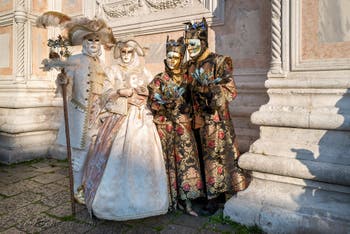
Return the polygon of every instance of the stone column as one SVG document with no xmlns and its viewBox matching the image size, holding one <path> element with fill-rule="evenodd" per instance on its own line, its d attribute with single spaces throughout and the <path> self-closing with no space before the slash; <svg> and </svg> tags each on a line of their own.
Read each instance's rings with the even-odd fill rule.
<svg viewBox="0 0 350 234">
<path fill-rule="evenodd" d="M 268 88 L 269 102 L 252 115 L 251 122 L 260 126 L 260 138 L 251 145 L 249 152 L 242 155 L 239 161 L 240 167 L 252 171 L 253 179 L 248 189 L 231 198 L 225 205 L 224 214 L 230 216 L 232 220 L 248 225 L 256 224 L 269 233 L 350 233 L 350 227 L 350 99 L 349 95 L 350 81 L 350 69 L 349 56 L 346 51 L 350 46 L 349 41 L 339 39 L 339 49 L 322 42 L 319 37 L 318 21 L 324 19 L 325 12 L 329 12 L 323 0 L 306 1 L 272 0 L 272 51 L 271 66 L 265 86 Z M 343 8 L 349 6 L 339 0 L 338 2 Z M 340 18 L 337 13 L 328 17 Z"/>
</svg>

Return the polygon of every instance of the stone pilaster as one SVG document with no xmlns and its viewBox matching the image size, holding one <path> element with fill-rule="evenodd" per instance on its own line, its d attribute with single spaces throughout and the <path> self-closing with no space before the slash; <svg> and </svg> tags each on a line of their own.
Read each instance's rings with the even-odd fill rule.
<svg viewBox="0 0 350 234">
<path fill-rule="evenodd" d="M 303 40 L 302 36 L 308 35 L 301 26 L 301 10 L 313 9 L 318 7 L 318 1 L 307 2 L 299 1 L 271 0 L 272 13 L 271 66 L 265 86 L 268 90 L 269 102 L 251 116 L 251 122 L 260 126 L 260 138 L 252 144 L 249 151 L 241 156 L 239 163 L 240 167 L 252 171 L 253 180 L 247 190 L 240 192 L 225 204 L 224 214 L 229 216 L 235 221 L 248 225 L 256 224 L 268 233 L 350 233 L 350 155 L 349 151 L 350 135 L 350 77 L 349 65 L 346 69 L 339 69 L 337 65 L 343 62 L 337 58 L 307 61 L 303 57 L 303 48 L 300 44 Z M 292 57 L 290 61 L 285 54 L 292 50 Z M 325 66 L 317 68 L 318 64 L 327 63 Z M 306 4 L 303 9 L 300 4 Z M 291 30 L 290 41 L 288 34 Z"/>
</svg>

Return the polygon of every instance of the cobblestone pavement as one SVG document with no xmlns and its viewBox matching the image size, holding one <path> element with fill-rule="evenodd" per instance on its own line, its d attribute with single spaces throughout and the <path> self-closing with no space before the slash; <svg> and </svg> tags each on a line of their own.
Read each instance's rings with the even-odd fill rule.
<svg viewBox="0 0 350 234">
<path fill-rule="evenodd" d="M 68 163 L 65 161 L 60 161 L 52 159 L 45 159 L 10 166 L 0 165 L 0 233 L 87 233 L 91 234 L 96 233 L 165 233 L 170 234 L 174 233 L 178 234 L 183 233 L 189 234 L 194 233 L 251 233 L 250 229 L 230 222 L 223 222 L 222 214 L 222 210 L 211 217 L 194 217 L 184 214 L 179 211 L 172 212 L 165 215 L 130 221 L 121 222 L 101 220 L 90 217 L 85 207 L 77 205 L 77 212 L 74 218 L 71 213 L 68 172 Z"/>
</svg>

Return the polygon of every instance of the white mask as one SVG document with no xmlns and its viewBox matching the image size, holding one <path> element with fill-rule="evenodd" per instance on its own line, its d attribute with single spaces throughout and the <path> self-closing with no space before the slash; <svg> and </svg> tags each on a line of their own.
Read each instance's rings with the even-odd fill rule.
<svg viewBox="0 0 350 234">
<path fill-rule="evenodd" d="M 122 47 L 120 50 L 121 59 L 124 63 L 128 64 L 133 61 L 134 55 L 134 49 L 133 47 L 129 47 L 125 46 L 127 47 Z"/>
<path fill-rule="evenodd" d="M 201 49 L 201 44 L 200 39 L 188 39 L 187 41 L 186 39 L 187 49 L 190 57 L 193 58 L 197 56 L 201 51 L 202 47 Z"/>
<path fill-rule="evenodd" d="M 90 35 L 85 38 L 83 42 L 83 51 L 90 56 L 95 57 L 100 55 L 101 53 L 101 43 L 98 35 Z"/>
</svg>

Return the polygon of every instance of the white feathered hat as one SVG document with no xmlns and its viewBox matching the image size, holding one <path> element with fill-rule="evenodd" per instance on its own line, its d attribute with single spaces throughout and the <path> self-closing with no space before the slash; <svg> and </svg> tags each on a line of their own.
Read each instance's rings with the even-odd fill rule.
<svg viewBox="0 0 350 234">
<path fill-rule="evenodd" d="M 92 34 L 98 35 L 102 44 L 110 46 L 116 43 L 113 34 L 112 29 L 101 19 L 89 19 L 85 17 L 76 18 L 72 18 L 60 12 L 53 11 L 49 11 L 44 13 L 36 19 L 36 23 L 37 27 L 45 28 L 49 26 L 55 27 L 59 27 L 63 28 L 67 38 L 72 46 L 81 45 L 85 37 Z"/>
</svg>

